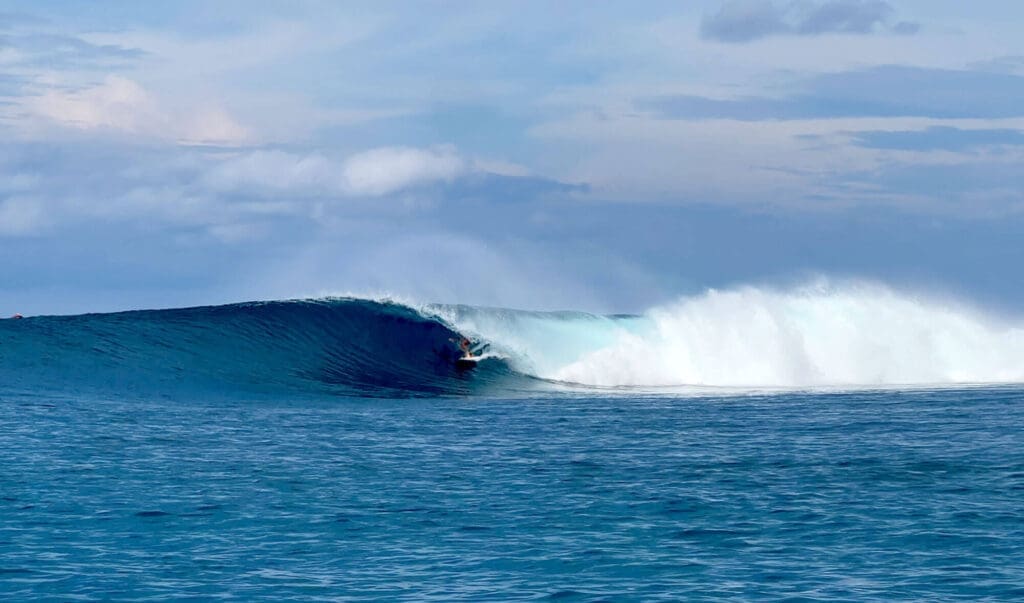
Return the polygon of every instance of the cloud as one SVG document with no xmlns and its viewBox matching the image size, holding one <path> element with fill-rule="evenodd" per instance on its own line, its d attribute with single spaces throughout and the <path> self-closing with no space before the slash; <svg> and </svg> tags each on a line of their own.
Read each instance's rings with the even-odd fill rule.
<svg viewBox="0 0 1024 603">
<path fill-rule="evenodd" d="M 1024 146 L 1024 131 L 1012 129 L 966 129 L 944 126 L 934 126 L 923 130 L 907 130 L 887 131 L 883 130 L 856 132 L 853 136 L 854 143 L 861 147 L 885 150 L 934 151 L 962 152 L 985 147 Z"/>
<path fill-rule="evenodd" d="M 987 71 L 997 73 L 1024 74 L 1024 55 L 1006 55 L 993 58 L 988 60 L 971 63 L 968 67 L 973 70 L 982 71 Z"/>
<path fill-rule="evenodd" d="M 1024 212 L 1024 159 L 1012 156 L 999 161 L 993 161 L 989 158 L 979 161 L 962 161 L 951 164 L 947 162 L 884 162 L 876 169 L 868 171 L 853 171 L 839 175 L 841 180 L 857 184 L 864 197 L 872 191 L 876 197 L 901 198 L 904 205 L 922 204 L 932 211 L 938 210 L 962 217 L 1006 216 Z"/>
<path fill-rule="evenodd" d="M 378 148 L 346 156 L 322 152 L 290 152 L 279 149 L 237 150 L 157 145 L 128 144 L 118 139 L 99 141 L 90 138 L 48 142 L 0 142 L 0 230 L 4 236 L 24 236 L 43 231 L 58 233 L 112 229 L 141 229 L 157 235 L 204 239 L 212 238 L 230 245 L 248 238 L 283 238 L 313 223 L 328 229 L 355 219 L 427 215 L 441 205 L 490 207 L 571 192 L 571 186 L 528 175 L 503 175 L 485 170 L 484 166 L 511 172 L 515 166 L 477 161 L 450 147 L 402 148 Z"/>
<path fill-rule="evenodd" d="M 809 5 L 796 22 L 796 33 L 803 35 L 818 35 L 828 33 L 843 33 L 864 34 L 871 33 L 886 20 L 893 9 L 887 2 L 876 0 L 832 0 L 816 6 Z"/>
<path fill-rule="evenodd" d="M 780 4 L 766 0 L 739 0 L 726 3 L 717 13 L 705 17 L 701 25 L 700 35 L 705 39 L 726 43 L 744 43 L 772 36 L 785 35 L 810 36 L 834 33 L 851 34 L 868 34 L 885 29 L 889 18 L 894 11 L 887 1 L 875 0 L 829 0 L 822 2 L 791 2 Z M 890 29 L 895 33 L 905 35 L 916 33 L 919 28 L 917 24 L 905 21 L 896 24 Z"/>
<path fill-rule="evenodd" d="M 218 192 L 239 192 L 262 195 L 275 195 L 286 193 L 293 196 L 345 194 L 345 184 L 341 174 L 341 166 L 338 162 L 318 153 L 296 154 L 278 150 L 257 150 L 225 155 L 213 165 L 203 179 L 203 184 Z"/>
<path fill-rule="evenodd" d="M 890 27 L 893 34 L 906 36 L 915 35 L 921 31 L 921 24 L 916 22 L 901 21 Z"/>
<path fill-rule="evenodd" d="M 677 95 L 642 99 L 637 105 L 665 119 L 730 119 L 750 121 L 774 119 L 781 120 L 853 117 L 901 117 L 912 116 L 951 119 L 962 118 L 1008 118 L 1024 116 L 1024 77 L 1011 74 L 889 65 L 860 70 L 817 75 L 799 82 L 791 95 L 775 98 L 753 96 L 730 99 L 718 99 L 692 95 Z"/>
<path fill-rule="evenodd" d="M 81 129 L 112 128 L 133 132 L 140 130 L 155 121 L 163 121 L 163 117 L 157 109 L 155 102 L 139 84 L 124 77 L 110 75 L 101 84 L 74 91 L 67 91 L 54 87 L 36 97 L 27 99 L 26 104 L 32 115 L 69 127 Z"/>
<path fill-rule="evenodd" d="M 209 154 L 214 163 L 202 178 L 202 186 L 219 193 L 272 198 L 339 198 L 384 197 L 405 191 L 441 186 L 443 191 L 433 191 L 449 197 L 468 198 L 484 198 L 490 201 L 506 202 L 518 197 L 534 197 L 545 192 L 573 192 L 581 187 L 534 176 L 521 166 L 507 162 L 482 160 L 464 156 L 451 146 L 430 147 L 378 147 L 339 158 L 322 152 L 297 153 L 274 149 Z"/>
<path fill-rule="evenodd" d="M 98 84 L 69 90 L 53 81 L 43 81 L 44 91 L 38 95 L 21 97 L 20 108 L 38 123 L 85 131 L 110 131 L 189 144 L 236 144 L 247 141 L 250 137 L 248 130 L 236 122 L 227 112 L 216 106 L 191 107 L 178 111 L 169 110 L 155 97 L 135 81 L 118 75 L 108 75 Z"/>
<path fill-rule="evenodd" d="M 378 196 L 394 192 L 418 184 L 441 181 L 450 181 L 467 172 L 470 166 L 451 147 L 439 147 L 431 149 L 420 149 L 404 147 L 385 147 L 364 152 L 350 157 L 346 160 L 342 173 L 349 191 L 356 195 Z"/>
<path fill-rule="evenodd" d="M 305 196 L 378 197 L 437 182 L 449 182 L 473 170 L 475 166 L 450 147 L 421 148 L 403 147 L 382 147 L 353 154 L 344 159 L 335 159 L 319 153 L 296 154 L 278 150 L 260 150 L 230 155 L 210 171 L 204 181 L 218 191 L 237 191 L 261 195 L 283 194 Z"/>
<path fill-rule="evenodd" d="M 785 21 L 785 10 L 775 6 L 772 2 L 728 2 L 714 15 L 705 17 L 701 26 L 701 34 L 702 38 L 728 43 L 742 43 L 773 35 L 789 33 L 791 28 Z"/>
<path fill-rule="evenodd" d="M 0 47 L 8 58 L 2 62 L 19 67 L 40 67 L 48 69 L 70 69 L 109 68 L 128 65 L 145 57 L 147 53 L 139 49 L 113 44 L 94 44 L 75 36 L 53 33 L 34 32 L 6 35 L 0 35 Z"/>
</svg>

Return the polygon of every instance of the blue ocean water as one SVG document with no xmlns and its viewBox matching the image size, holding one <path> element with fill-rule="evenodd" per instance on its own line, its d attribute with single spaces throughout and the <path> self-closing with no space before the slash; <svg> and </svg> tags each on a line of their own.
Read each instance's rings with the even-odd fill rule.
<svg viewBox="0 0 1024 603">
<path fill-rule="evenodd" d="M 321 600 L 344 601 L 558 600 L 571 601 L 782 600 L 800 601 L 1021 600 L 1024 593 L 1024 390 L 1018 386 L 865 389 L 860 391 L 607 390 L 565 387 L 524 374 L 499 357 L 469 372 L 454 368 L 450 325 L 396 305 L 333 301 L 0 321 L 0 598 L 7 600 Z"/>
</svg>

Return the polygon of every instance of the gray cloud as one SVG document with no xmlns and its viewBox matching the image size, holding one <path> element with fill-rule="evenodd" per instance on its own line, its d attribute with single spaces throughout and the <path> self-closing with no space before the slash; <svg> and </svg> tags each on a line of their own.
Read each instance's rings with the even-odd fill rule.
<svg viewBox="0 0 1024 603">
<path fill-rule="evenodd" d="M 913 35 L 918 33 L 921 29 L 921 25 L 917 22 L 901 21 L 892 26 L 891 31 L 897 35 Z"/>
<path fill-rule="evenodd" d="M 977 215 L 984 213 L 995 215 L 1019 212 L 1024 209 L 1024 199 L 1019 192 L 1024 186 L 1024 166 L 1020 162 L 996 163 L 987 160 L 954 164 L 886 163 L 874 171 L 852 172 L 841 176 L 848 182 L 857 182 L 871 187 L 883 194 L 904 196 L 908 198 L 925 198 L 935 207 L 959 208 L 960 212 Z M 862 185 L 858 190 L 862 196 L 865 189 Z"/>
<path fill-rule="evenodd" d="M 969 67 L 974 70 L 998 73 L 1007 73 L 1024 74 L 1024 56 L 1020 55 L 1009 55 L 992 58 L 988 60 L 971 63 Z"/>
<path fill-rule="evenodd" d="M 883 23 L 892 11 L 888 3 L 880 0 L 833 0 L 811 8 L 796 22 L 797 32 L 803 35 L 815 35 L 834 32 L 849 33 L 871 33 L 875 28 Z"/>
<path fill-rule="evenodd" d="M 43 66 L 50 68 L 95 67 L 107 68 L 122 65 L 143 57 L 147 54 L 143 50 L 113 45 L 99 45 L 91 43 L 74 36 L 48 33 L 29 33 L 23 34 L 0 36 L 0 49 L 10 48 L 22 56 L 16 63 L 25 66 Z"/>
<path fill-rule="evenodd" d="M 960 152 L 987 147 L 1012 146 L 1024 146 L 1024 132 L 1012 129 L 980 129 L 972 130 L 941 126 L 935 126 L 923 130 L 903 131 L 866 131 L 853 133 L 854 143 L 861 147 L 885 150 L 898 150 L 927 151 L 938 150 Z"/>
<path fill-rule="evenodd" d="M 785 20 L 785 10 L 777 7 L 771 2 L 729 2 L 717 13 L 704 19 L 701 26 L 701 37 L 727 43 L 741 43 L 773 35 L 789 33 L 790 27 Z"/>
<path fill-rule="evenodd" d="M 919 24 L 903 21 L 888 28 L 887 23 L 894 11 L 887 1 L 879 0 L 827 0 L 823 2 L 802 2 L 794 1 L 779 5 L 769 0 L 737 0 L 726 3 L 717 13 L 704 17 L 701 28 L 701 36 L 706 39 L 727 43 L 744 43 L 775 35 L 794 35 L 811 36 L 831 33 L 868 34 L 887 29 L 897 34 L 908 35 L 918 32 Z"/>
<path fill-rule="evenodd" d="M 951 119 L 962 118 L 1007 118 L 1024 116 L 1024 77 L 1010 74 L 897 66 L 882 66 L 864 70 L 843 72 L 813 76 L 801 82 L 791 94 L 780 98 L 748 97 L 733 99 L 717 99 L 687 95 L 666 96 L 644 99 L 638 102 L 639 108 L 651 111 L 665 119 L 732 119 L 749 121 L 854 117 L 901 117 L 914 116 Z"/>
</svg>

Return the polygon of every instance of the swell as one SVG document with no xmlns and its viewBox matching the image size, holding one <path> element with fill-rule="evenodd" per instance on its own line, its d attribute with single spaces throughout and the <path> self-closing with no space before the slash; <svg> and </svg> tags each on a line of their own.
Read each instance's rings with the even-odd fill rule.
<svg viewBox="0 0 1024 603">
<path fill-rule="evenodd" d="M 274 392 L 287 390 L 357 396 L 417 396 L 462 395 L 527 387 L 530 380 L 513 372 L 500 358 L 483 361 L 472 371 L 461 370 L 454 364 L 459 352 L 451 340 L 459 335 L 442 321 L 397 303 L 354 299 L 335 299 L 248 303 L 209 307 L 36 318 L 0 322 L 0 379 L 6 387 L 28 391 L 61 391 L 92 390 L 147 393 Z"/>
</svg>

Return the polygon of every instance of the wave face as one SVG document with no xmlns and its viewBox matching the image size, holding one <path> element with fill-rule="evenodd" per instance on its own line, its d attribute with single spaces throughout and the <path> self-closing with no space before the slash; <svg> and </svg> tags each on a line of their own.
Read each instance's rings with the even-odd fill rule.
<svg viewBox="0 0 1024 603">
<path fill-rule="evenodd" d="M 100 390 L 143 393 L 214 392 L 277 392 L 283 389 L 360 396 L 460 395 L 529 386 L 528 380 L 513 373 L 501 359 L 484 360 L 471 374 L 454 366 L 459 351 L 450 340 L 459 336 L 446 325 L 411 308 L 387 302 L 347 299 L 251 303 L 222 306 L 0 321 L 0 384 L 27 390 Z"/>
<path fill-rule="evenodd" d="M 355 396 L 507 395 L 579 387 L 779 387 L 925 385 L 1024 382 L 1024 326 L 955 305 L 920 299 L 877 286 L 816 286 L 783 291 L 752 288 L 712 291 L 637 315 L 604 316 L 573 312 L 533 312 L 464 306 L 429 305 L 418 308 L 384 301 L 345 299 L 249 303 L 222 306 L 0 321 L 0 385 L 24 391 L 83 390 L 171 394 L 178 392 L 279 392 L 283 390 Z M 462 334 L 490 346 L 484 360 L 469 371 L 455 366 L 459 351 L 452 341 Z"/>
</svg>

